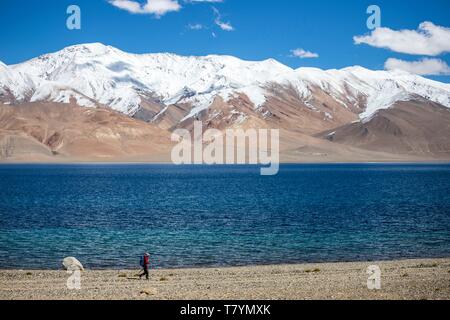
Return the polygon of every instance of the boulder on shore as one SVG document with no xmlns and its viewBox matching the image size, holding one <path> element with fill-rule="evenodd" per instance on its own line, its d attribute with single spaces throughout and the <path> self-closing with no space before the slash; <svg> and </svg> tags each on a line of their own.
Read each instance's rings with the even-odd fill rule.
<svg viewBox="0 0 450 320">
<path fill-rule="evenodd" d="M 68 257 L 64 258 L 62 263 L 64 268 L 67 270 L 73 271 L 76 270 L 84 271 L 84 267 L 83 266 L 79 260 L 73 257 Z"/>
</svg>

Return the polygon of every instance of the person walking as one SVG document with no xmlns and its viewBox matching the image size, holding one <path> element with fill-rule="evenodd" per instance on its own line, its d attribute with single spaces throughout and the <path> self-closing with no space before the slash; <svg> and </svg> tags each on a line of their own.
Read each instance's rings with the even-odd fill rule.
<svg viewBox="0 0 450 320">
<path fill-rule="evenodd" d="M 143 273 L 139 274 L 139 278 L 141 279 L 145 274 L 146 280 L 149 280 L 149 275 L 150 259 L 150 255 L 149 253 L 145 253 L 141 258 L 140 264 L 143 269 Z"/>
</svg>

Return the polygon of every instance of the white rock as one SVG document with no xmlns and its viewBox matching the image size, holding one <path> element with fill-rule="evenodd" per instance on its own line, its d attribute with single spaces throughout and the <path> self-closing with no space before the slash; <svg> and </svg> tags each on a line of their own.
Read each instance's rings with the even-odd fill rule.
<svg viewBox="0 0 450 320">
<path fill-rule="evenodd" d="M 65 269 L 68 270 L 79 270 L 84 271 L 84 267 L 83 266 L 79 260 L 73 257 L 67 257 L 65 258 L 64 258 L 62 263 Z"/>
</svg>

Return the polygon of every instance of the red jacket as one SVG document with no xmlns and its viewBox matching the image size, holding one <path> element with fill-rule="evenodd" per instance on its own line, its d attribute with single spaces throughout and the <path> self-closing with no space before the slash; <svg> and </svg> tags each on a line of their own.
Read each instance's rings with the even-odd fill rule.
<svg viewBox="0 0 450 320">
<path fill-rule="evenodd" d="M 144 267 L 148 268 L 150 265 L 150 259 L 149 261 L 150 257 L 148 256 L 144 256 L 143 259 L 143 267 Z"/>
</svg>

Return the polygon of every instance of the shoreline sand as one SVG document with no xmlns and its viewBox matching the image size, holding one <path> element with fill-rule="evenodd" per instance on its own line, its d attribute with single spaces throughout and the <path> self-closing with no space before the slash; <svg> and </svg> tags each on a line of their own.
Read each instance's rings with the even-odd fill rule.
<svg viewBox="0 0 450 320">
<path fill-rule="evenodd" d="M 92 160 L 72 160 L 74 159 L 63 160 L 59 159 L 54 161 L 26 160 L 6 160 L 0 159 L 0 164 L 7 165 L 12 165 L 16 164 L 21 165 L 174 165 L 172 161 L 169 160 L 165 161 L 156 160 L 128 161 L 115 160 L 113 159 L 109 161 L 104 159 Z M 297 164 L 302 165 L 307 165 L 346 164 L 391 164 L 395 165 L 402 164 L 412 165 L 417 164 L 450 164 L 450 159 L 426 159 L 418 159 L 414 160 L 402 159 L 361 160 L 335 161 L 331 160 L 327 161 L 312 161 L 304 160 L 280 161 L 279 165 L 293 165 Z M 233 166 L 252 165 L 245 162 L 245 164 L 228 164 L 224 166 Z M 183 166 L 192 166 L 196 164 L 186 164 Z M 212 166 L 223 166 L 225 165 L 218 164 Z M 202 164 L 206 167 L 211 165 Z M 254 166 L 259 166 L 259 164 L 255 164 Z"/>
<path fill-rule="evenodd" d="M 426 259 L 370 262 L 330 263 L 215 268 L 151 270 L 151 281 L 139 280 L 136 276 L 138 270 L 87 270 L 81 273 L 81 290 L 68 290 L 66 284 L 69 274 L 62 270 L 57 271 L 39 270 L 0 270 L 0 300 L 25 300 L 30 299 L 71 300 L 84 299 L 103 300 L 212 300 L 307 300 L 311 299 L 330 300 L 362 299 L 367 300 L 404 299 L 419 300 L 430 299 L 450 299 L 450 258 Z M 367 283 L 368 275 L 365 270 L 372 265 L 378 265 L 382 271 L 381 280 L 381 290 L 368 290 Z"/>
</svg>

